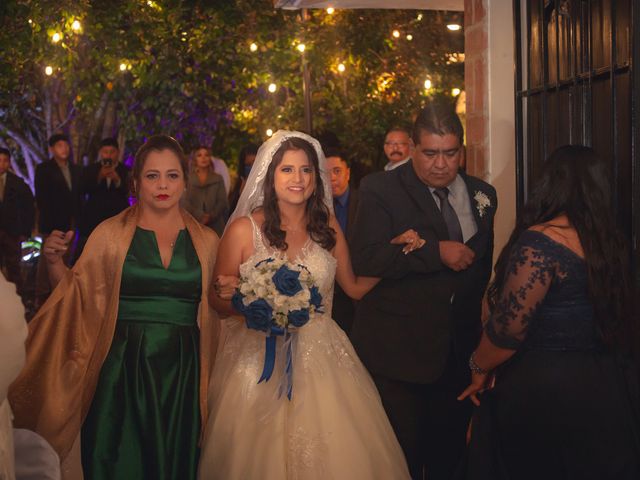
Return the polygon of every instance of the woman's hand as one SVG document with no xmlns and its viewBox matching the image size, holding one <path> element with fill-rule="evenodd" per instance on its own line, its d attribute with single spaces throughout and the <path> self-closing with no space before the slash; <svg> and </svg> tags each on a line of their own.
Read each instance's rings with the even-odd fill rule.
<svg viewBox="0 0 640 480">
<path fill-rule="evenodd" d="M 471 383 L 457 398 L 460 402 L 469 396 L 474 405 L 479 406 L 480 402 L 478 398 L 478 393 L 482 393 L 483 391 L 493 387 L 493 375 L 491 372 L 483 374 L 472 372 L 472 378 Z"/>
<path fill-rule="evenodd" d="M 55 229 L 46 239 L 43 246 L 42 251 L 48 263 L 54 265 L 63 262 L 63 256 L 66 252 L 74 236 L 74 231 L 70 230 L 65 233 Z"/>
<path fill-rule="evenodd" d="M 219 298 L 226 300 L 231 300 L 232 297 L 239 285 L 239 278 L 235 276 L 225 275 L 218 275 L 214 284 L 214 290 Z"/>
<path fill-rule="evenodd" d="M 414 229 L 410 229 L 397 236 L 390 241 L 391 244 L 404 245 L 403 249 L 403 253 L 407 254 L 415 250 L 420 248 L 425 245 L 426 241 L 420 237 L 418 233 Z"/>
</svg>

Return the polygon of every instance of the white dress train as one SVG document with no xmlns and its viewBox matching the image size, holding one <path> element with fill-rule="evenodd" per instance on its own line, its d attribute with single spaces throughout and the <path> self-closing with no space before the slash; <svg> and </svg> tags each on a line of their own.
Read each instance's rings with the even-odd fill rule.
<svg viewBox="0 0 640 480">
<path fill-rule="evenodd" d="M 246 327 L 243 320 L 236 317 L 223 320 L 223 333 L 209 387 L 209 417 L 199 468 L 199 479 L 250 480 L 376 480 L 409 479 L 405 458 L 385 413 L 376 387 L 345 334 L 330 317 L 336 262 L 331 254 L 311 240 L 303 250 L 298 260 L 310 270 L 322 294 L 325 314 L 317 314 L 292 336 L 292 400 L 278 393 L 288 383 L 285 368 L 286 349 L 282 337 L 278 337 L 275 369 L 269 381 L 258 383 L 264 366 L 265 334 Z M 260 232 L 250 216 L 253 225 L 255 252 L 240 268 L 241 275 L 261 260 L 277 254 L 265 246 Z"/>
</svg>

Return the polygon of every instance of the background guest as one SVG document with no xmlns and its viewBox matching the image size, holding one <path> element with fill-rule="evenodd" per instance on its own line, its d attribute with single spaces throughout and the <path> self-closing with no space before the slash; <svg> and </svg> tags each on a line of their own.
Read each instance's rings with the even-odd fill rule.
<svg viewBox="0 0 640 480">
<path fill-rule="evenodd" d="M 627 358 L 635 341 L 636 321 L 631 310 L 629 259 L 626 241 L 615 223 L 607 165 L 589 147 L 565 145 L 551 154 L 507 244 L 499 256 L 495 270 L 495 278 L 488 291 L 490 314 L 479 345 L 469 360 L 473 381 L 459 399 L 469 396 L 478 404 L 477 394 L 489 385 L 492 370 L 496 375 L 496 387 L 483 395 L 478 415 L 474 417 L 468 478 L 491 479 L 640 479 L 639 407 L 637 373 Z"/>
<path fill-rule="evenodd" d="M 0 148 L 0 266 L 5 270 L 7 279 L 16 284 L 17 291 L 20 296 L 24 296 L 22 277 L 20 269 L 21 251 L 21 242 L 25 240 L 31 235 L 34 224 L 34 198 L 29 188 L 22 179 L 10 171 L 10 153 L 8 149 Z"/>
<path fill-rule="evenodd" d="M 325 149 L 327 168 L 330 178 L 335 216 L 341 228 L 348 243 L 351 235 L 358 204 L 358 194 L 357 189 L 351 187 L 349 183 L 351 170 L 344 154 L 335 149 Z M 354 302 L 337 283 L 335 283 L 332 313 L 332 317 L 347 334 L 350 332 L 355 311 Z"/>
<path fill-rule="evenodd" d="M 402 127 L 396 126 L 388 130 L 385 135 L 384 146 L 384 152 L 388 162 L 383 169 L 386 171 L 390 171 L 410 161 L 413 148 L 414 145 L 408 130 Z"/>
<path fill-rule="evenodd" d="M 242 148 L 239 155 L 237 170 L 237 177 L 234 183 L 234 185 L 229 195 L 230 212 L 233 212 L 237 205 L 238 200 L 244 188 L 248 176 L 250 172 L 256 157 L 258 149 L 257 145 L 250 143 Z"/>
<path fill-rule="evenodd" d="M 215 157 L 211 154 L 211 150 L 206 147 L 209 152 L 210 158 L 213 166 L 214 172 L 222 177 L 225 189 L 225 193 L 228 197 L 231 189 L 231 179 L 229 171 L 225 161 L 221 158 Z"/>
<path fill-rule="evenodd" d="M 81 183 L 81 193 L 86 196 L 79 226 L 80 242 L 79 251 L 97 225 L 106 219 L 119 213 L 129 206 L 129 168 L 119 161 L 119 149 L 117 140 L 113 138 L 106 138 L 101 141 L 98 161 L 84 168 Z"/>
<path fill-rule="evenodd" d="M 214 170 L 209 149 L 203 146 L 199 146 L 192 152 L 192 170 L 189 176 L 187 191 L 183 198 L 183 207 L 201 223 L 215 230 L 220 237 L 223 233 L 228 209 L 228 202 L 223 180 Z"/>
<path fill-rule="evenodd" d="M 35 194 L 38 211 L 38 221 L 39 233 L 45 238 L 54 230 L 68 231 L 76 228 L 80 211 L 80 196 L 81 168 L 71 162 L 71 150 L 68 137 L 63 134 L 54 134 L 48 140 L 49 150 L 53 158 L 38 165 L 35 174 Z M 47 263 L 41 255 L 38 264 L 38 268 L 36 276 L 36 302 L 39 306 L 51 291 L 47 270 Z M 66 263 L 73 261 L 73 249 L 68 249 L 65 258 Z"/>
</svg>

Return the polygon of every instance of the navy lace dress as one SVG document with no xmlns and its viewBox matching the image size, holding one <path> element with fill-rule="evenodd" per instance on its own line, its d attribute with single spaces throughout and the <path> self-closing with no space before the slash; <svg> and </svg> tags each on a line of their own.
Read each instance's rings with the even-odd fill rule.
<svg viewBox="0 0 640 480">
<path fill-rule="evenodd" d="M 482 395 L 480 407 L 475 414 L 469 456 L 468 475 L 469 479 L 640 479 L 636 389 L 637 383 L 619 356 L 608 352 L 599 339 L 593 308 L 587 292 L 587 272 L 584 260 L 566 247 L 540 232 L 526 230 L 513 248 L 504 288 L 498 305 L 485 327 L 487 335 L 496 346 L 518 350 L 511 360 L 498 369 L 496 387 Z"/>
</svg>

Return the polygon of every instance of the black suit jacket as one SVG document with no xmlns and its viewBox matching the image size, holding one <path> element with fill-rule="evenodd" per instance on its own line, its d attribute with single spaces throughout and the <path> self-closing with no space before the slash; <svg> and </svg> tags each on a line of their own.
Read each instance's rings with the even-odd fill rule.
<svg viewBox="0 0 640 480">
<path fill-rule="evenodd" d="M 75 227 L 80 210 L 80 189 L 81 167 L 69 162 L 69 166 L 73 188 L 69 189 L 62 172 L 55 161 L 52 159 L 39 164 L 36 169 L 35 178 L 36 201 L 39 212 L 39 229 L 41 233 L 48 234 L 55 229 L 65 231 Z"/>
<path fill-rule="evenodd" d="M 391 378 L 414 383 L 430 383 L 440 378 L 453 347 L 458 366 L 465 366 L 469 355 L 477 343 L 481 332 L 481 301 L 491 273 L 493 246 L 493 222 L 497 204 L 495 189 L 482 180 L 461 174 L 467 186 L 478 230 L 466 243 L 476 254 L 475 261 L 466 271 L 455 272 L 440 262 L 439 241 L 449 239 L 446 224 L 427 186 L 419 180 L 410 162 L 392 171 L 376 173 L 365 178 L 360 186 L 360 200 L 352 242 L 353 265 L 356 274 L 382 277 L 382 281 L 358 303 L 351 339 L 359 355 L 370 371 Z M 389 244 L 391 239 L 410 228 L 415 229 L 426 242 L 425 246 L 407 255 L 402 254 L 402 246 Z M 491 201 L 481 214 L 475 198 L 480 191 Z"/>
<path fill-rule="evenodd" d="M 17 237 L 22 236 L 29 237 L 32 232 L 35 217 L 34 198 L 29 187 L 21 178 L 11 172 L 7 172 L 5 187 L 4 197 L 0 204 L 0 230 L 13 237 Z"/>
<path fill-rule="evenodd" d="M 129 206 L 128 198 L 129 188 L 129 170 L 123 163 L 118 163 L 115 169 L 121 180 L 120 185 L 116 187 L 113 182 L 109 186 L 105 178 L 98 182 L 98 175 L 102 166 L 99 161 L 84 168 L 82 172 L 81 185 L 81 192 L 86 198 L 79 224 L 80 235 L 88 237 L 95 227 L 104 220 L 118 214 Z"/>
<path fill-rule="evenodd" d="M 341 328 L 348 334 L 351 329 L 355 312 L 355 306 L 354 302 L 342 289 L 336 281 L 334 291 L 332 313 L 332 317 Z M 348 202 L 347 217 L 347 231 L 344 232 L 348 243 L 353 235 L 353 230 L 358 204 L 358 190 L 350 186 Z"/>
</svg>

